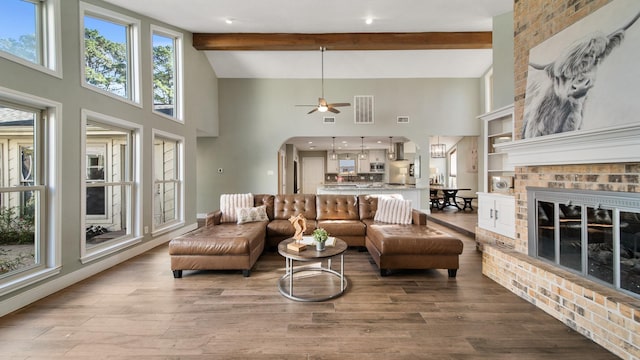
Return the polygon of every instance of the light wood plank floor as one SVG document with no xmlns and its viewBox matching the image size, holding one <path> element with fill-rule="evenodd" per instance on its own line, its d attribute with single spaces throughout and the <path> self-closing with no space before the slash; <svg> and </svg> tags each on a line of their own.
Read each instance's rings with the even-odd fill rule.
<svg viewBox="0 0 640 360">
<path fill-rule="evenodd" d="M 346 257 L 346 271 L 350 284 L 346 295 L 334 300 L 320 303 L 302 303 L 289 300 L 279 294 L 276 283 L 284 271 L 284 259 L 273 251 L 263 254 L 249 278 L 243 278 L 239 271 L 185 271 L 183 279 L 172 279 L 166 245 L 160 247 L 0 319 L 0 359 L 318 359 L 432 359 L 437 360 L 494 359 L 615 359 L 615 356 L 504 289 L 481 274 L 481 256 L 471 238 L 464 237 L 465 247 L 457 279 L 449 279 L 445 270 L 401 271 L 382 278 L 367 253 L 349 248 Z"/>
</svg>

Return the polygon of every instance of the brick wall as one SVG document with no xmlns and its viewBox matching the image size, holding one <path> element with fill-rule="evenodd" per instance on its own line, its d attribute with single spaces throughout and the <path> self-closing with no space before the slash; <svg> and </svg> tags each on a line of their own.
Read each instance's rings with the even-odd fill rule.
<svg viewBox="0 0 640 360">
<path fill-rule="evenodd" d="M 516 239 L 508 239 L 482 230 L 476 235 L 483 244 L 483 273 L 510 290 L 624 359 L 640 359 L 640 301 L 636 299 L 526 256 L 528 247 L 527 206 L 526 186 L 630 192 L 640 192 L 640 163 L 618 163 L 610 164 L 565 165 L 521 167 L 516 168 L 514 191 L 516 206 Z M 540 43 L 609 2 L 608 0 L 515 0 L 514 5 L 514 25 L 515 133 L 517 139 L 522 129 L 529 50 Z"/>
<path fill-rule="evenodd" d="M 489 277 L 520 297 L 530 302 L 573 329 L 602 346 L 623 359 L 640 359 L 640 318 L 639 301 L 629 303 L 628 297 L 620 295 L 617 291 L 591 282 L 566 271 L 559 270 L 551 265 L 530 258 L 514 250 L 486 245 L 483 254 L 483 274 Z"/>
</svg>

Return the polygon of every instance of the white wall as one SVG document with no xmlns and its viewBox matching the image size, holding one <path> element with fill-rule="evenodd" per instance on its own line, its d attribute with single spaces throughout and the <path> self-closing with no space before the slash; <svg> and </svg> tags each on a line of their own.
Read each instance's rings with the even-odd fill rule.
<svg viewBox="0 0 640 360">
<path fill-rule="evenodd" d="M 353 102 L 353 95 L 374 95 L 375 125 L 355 125 L 353 118 L 353 107 L 341 108 L 341 113 L 336 115 L 336 124 L 322 124 L 322 114 L 305 115 L 308 109 L 295 107 L 296 105 L 316 102 L 321 80 L 250 79 L 219 79 L 220 136 L 216 138 L 198 138 L 198 213 L 204 213 L 217 209 L 220 194 L 234 192 L 277 193 L 277 151 L 286 139 L 297 136 L 405 136 L 417 144 L 422 161 L 421 173 L 429 174 L 428 138 L 432 135 L 478 136 L 480 132 L 480 125 L 476 117 L 481 112 L 480 79 L 379 79 L 357 80 L 325 80 L 325 94 L 329 102 Z M 397 124 L 398 115 L 410 116 L 410 124 Z M 428 184 L 428 175 L 417 180 L 417 186 Z M 427 193 L 422 197 L 425 203 L 420 206 L 427 207 Z M 224 168 L 224 173 L 218 174 L 216 168 Z"/>
<path fill-rule="evenodd" d="M 62 103 L 62 133 L 60 137 L 62 145 L 62 162 L 59 167 L 63 180 L 58 192 L 62 200 L 61 208 L 64 218 L 61 231 L 62 253 L 62 270 L 60 275 L 36 284 L 30 288 L 39 287 L 63 277 L 80 279 L 93 271 L 87 267 L 98 268 L 101 260 L 84 265 L 79 262 L 81 234 L 85 230 L 80 228 L 80 186 L 85 171 L 80 169 L 81 139 L 80 132 L 81 112 L 83 108 L 143 125 L 143 168 L 141 189 L 143 193 L 142 212 L 143 225 L 151 227 L 152 219 L 152 167 L 150 156 L 152 152 L 152 127 L 184 137 L 186 158 L 185 165 L 185 221 L 187 225 L 196 223 L 196 161 L 193 155 L 196 151 L 196 136 L 198 132 L 214 135 L 218 134 L 217 79 L 205 56 L 192 47 L 192 35 L 184 31 L 184 87 L 186 119 L 184 125 L 152 113 L 150 23 L 179 31 L 181 30 L 97 0 L 85 1 L 141 20 L 142 92 L 143 108 L 137 107 L 87 89 L 81 86 L 79 9 L 78 0 L 61 0 L 62 53 L 63 79 L 57 78 L 0 57 L 0 86 Z M 105 263 L 113 264 L 127 259 L 120 253 L 105 259 Z M 148 233 L 138 246 L 143 248 L 155 239 Z M 0 297 L 0 301 L 7 300 L 22 291 Z M 67 276 L 75 272 L 86 274 Z M 168 268 L 166 276 L 172 276 Z"/>
<path fill-rule="evenodd" d="M 514 25 L 513 12 L 509 12 L 504 14 L 496 16 L 493 19 L 493 83 L 493 109 L 498 109 L 511 104 L 514 102 L 514 39 L 513 35 L 514 31 Z"/>
</svg>

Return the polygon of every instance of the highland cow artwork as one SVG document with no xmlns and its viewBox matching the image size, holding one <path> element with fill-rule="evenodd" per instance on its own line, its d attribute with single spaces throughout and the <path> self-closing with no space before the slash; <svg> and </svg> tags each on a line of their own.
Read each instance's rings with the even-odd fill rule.
<svg viewBox="0 0 640 360">
<path fill-rule="evenodd" d="M 640 90 L 637 85 L 640 81 L 640 4 L 638 0 L 616 0 L 530 50 L 522 139 L 580 130 L 590 130 L 640 122 Z"/>
</svg>

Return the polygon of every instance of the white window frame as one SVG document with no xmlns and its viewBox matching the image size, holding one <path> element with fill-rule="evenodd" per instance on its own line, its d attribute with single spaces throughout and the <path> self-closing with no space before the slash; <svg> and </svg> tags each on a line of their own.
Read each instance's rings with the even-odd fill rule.
<svg viewBox="0 0 640 360">
<path fill-rule="evenodd" d="M 140 34 L 141 24 L 140 20 L 84 2 L 79 2 L 80 10 L 80 48 L 81 64 L 80 68 L 81 84 L 83 87 L 118 100 L 131 104 L 138 107 L 142 107 L 141 99 L 140 76 L 141 61 L 140 58 Z M 129 63 L 129 77 L 127 86 L 129 90 L 128 97 L 123 97 L 92 85 L 87 82 L 85 71 L 85 37 L 84 32 L 85 28 L 84 19 L 85 16 L 90 16 L 122 25 L 127 27 L 128 54 L 130 54 Z"/>
<path fill-rule="evenodd" d="M 142 162 L 141 141 L 143 137 L 143 129 L 141 125 L 86 109 L 81 109 L 81 162 L 80 166 L 81 172 L 80 176 L 81 182 L 80 195 L 81 199 L 80 204 L 81 256 L 80 260 L 84 264 L 106 256 L 139 243 L 142 241 L 142 226 L 141 217 L 142 195 L 141 184 Z M 123 179 L 120 183 L 130 184 L 130 191 L 127 197 L 129 206 L 127 223 L 131 229 L 126 235 L 89 248 L 86 245 L 86 148 L 87 144 L 86 129 L 87 121 L 94 122 L 131 131 L 131 142 L 130 147 L 132 163 L 130 179 Z"/>
<path fill-rule="evenodd" d="M 175 31 L 151 24 L 150 29 L 151 65 L 151 91 L 152 111 L 156 114 L 181 123 L 184 123 L 183 100 L 183 52 L 184 43 L 183 38 L 183 33 Z M 161 112 L 155 110 L 153 102 L 153 76 L 153 35 L 156 34 L 166 37 L 173 38 L 174 42 L 174 65 L 175 87 L 174 91 L 175 97 L 174 112 L 174 116 L 170 116 Z"/>
<path fill-rule="evenodd" d="M 490 67 L 484 76 L 484 81 L 485 103 L 485 113 L 489 112 L 493 110 L 493 97 L 494 84 L 493 67 Z"/>
<path fill-rule="evenodd" d="M 0 50 L 0 57 L 4 58 L 30 68 L 58 78 L 63 78 L 62 68 L 61 31 L 60 8 L 60 0 L 25 0 L 41 6 L 37 18 L 37 25 L 40 41 L 39 46 L 39 50 L 41 54 L 39 62 L 32 62 L 28 60 L 10 53 Z"/>
<path fill-rule="evenodd" d="M 184 163 L 185 159 L 184 152 L 184 137 L 173 134 L 156 129 L 152 129 L 152 146 L 155 146 L 155 142 L 156 138 L 160 138 L 177 142 L 176 156 L 177 162 L 176 179 L 163 182 L 172 182 L 177 186 L 176 197 L 176 219 L 172 221 L 156 226 L 155 221 L 152 221 L 152 236 L 156 236 L 174 229 L 184 226 Z M 155 157 L 152 161 L 152 173 L 154 177 L 152 189 L 152 200 L 154 197 L 156 187 L 160 180 L 155 179 Z M 155 206 L 152 206 L 152 219 L 155 219 L 156 212 Z M 155 155 L 155 150 L 151 153 Z"/>
<path fill-rule="evenodd" d="M 32 190 L 39 190 L 40 203 L 37 222 L 42 250 L 40 266 L 32 268 L 27 271 L 22 271 L 0 279 L 0 296 L 34 284 L 48 278 L 60 274 L 62 266 L 61 245 L 61 203 L 59 194 L 62 181 L 61 174 L 57 169 L 62 162 L 61 155 L 61 143 L 59 139 L 62 132 L 62 104 L 51 100 L 15 91 L 4 87 L 0 87 L 0 99 L 20 105 L 42 110 L 42 115 L 47 118 L 43 121 L 44 126 L 39 126 L 40 135 L 38 141 L 42 149 L 38 169 L 40 173 L 40 185 L 28 187 Z"/>
<path fill-rule="evenodd" d="M 99 149 L 101 151 L 91 152 L 91 154 L 100 152 L 104 157 L 105 164 L 104 169 L 104 177 L 103 182 L 106 183 L 110 176 L 111 168 L 106 165 L 110 162 L 108 160 L 112 155 L 106 140 L 102 142 L 93 140 L 86 144 L 87 148 Z M 110 218 L 112 218 L 111 193 L 108 187 L 105 187 L 106 196 L 105 197 L 105 214 L 101 215 L 87 215 L 87 217 L 95 223 L 108 223 Z M 85 152 L 85 162 L 87 157 L 87 152 Z"/>
</svg>

